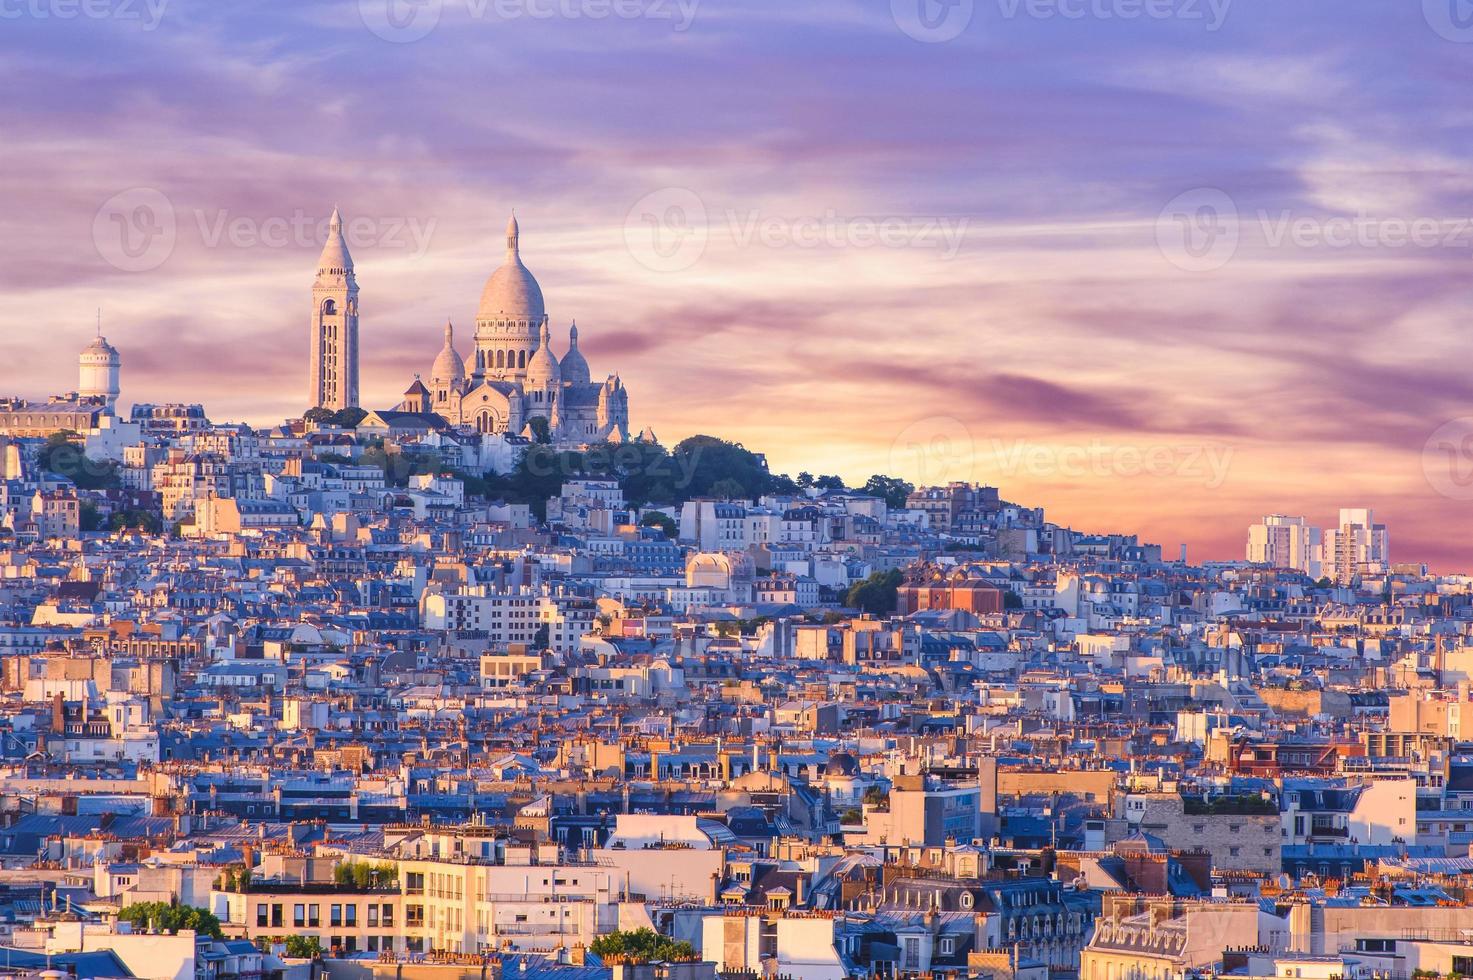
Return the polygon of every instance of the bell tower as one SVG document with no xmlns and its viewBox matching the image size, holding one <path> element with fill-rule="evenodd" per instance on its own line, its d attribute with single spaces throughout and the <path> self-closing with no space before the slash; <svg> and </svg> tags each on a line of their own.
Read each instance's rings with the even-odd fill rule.
<svg viewBox="0 0 1473 980">
<path fill-rule="evenodd" d="M 345 240 L 340 212 L 334 207 L 325 246 L 321 254 L 312 291 L 312 300 L 309 406 L 336 410 L 359 406 L 359 385 L 358 290 L 351 257 Z"/>
</svg>

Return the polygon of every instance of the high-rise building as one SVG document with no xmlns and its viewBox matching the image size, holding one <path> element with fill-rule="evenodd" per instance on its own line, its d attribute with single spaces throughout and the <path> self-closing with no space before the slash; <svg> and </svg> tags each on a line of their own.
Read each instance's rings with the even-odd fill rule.
<svg viewBox="0 0 1473 980">
<path fill-rule="evenodd" d="M 1338 582 L 1351 582 L 1361 573 L 1381 571 L 1389 563 L 1389 534 L 1385 525 L 1375 523 L 1371 509 L 1340 509 L 1338 527 L 1324 531 L 1322 554 L 1322 562 L 1328 574 L 1333 574 Z"/>
<path fill-rule="evenodd" d="M 358 290 L 351 256 L 345 240 L 340 213 L 334 208 L 325 245 L 320 256 L 312 293 L 313 300 L 309 405 L 335 411 L 359 405 L 359 351 Z"/>
<path fill-rule="evenodd" d="M 1321 530 L 1308 525 L 1305 518 L 1280 515 L 1268 515 L 1261 523 L 1250 525 L 1246 557 L 1249 562 L 1280 568 L 1301 570 L 1317 579 L 1321 574 L 1319 556 L 1321 545 Z"/>
</svg>

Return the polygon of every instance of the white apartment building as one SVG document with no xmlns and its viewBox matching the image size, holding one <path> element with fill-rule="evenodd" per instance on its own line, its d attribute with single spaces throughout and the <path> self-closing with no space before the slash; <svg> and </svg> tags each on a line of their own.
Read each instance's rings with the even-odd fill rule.
<svg viewBox="0 0 1473 980">
<path fill-rule="evenodd" d="M 524 587 L 498 592 L 486 586 L 471 586 L 453 594 L 429 593 L 423 599 L 422 617 L 426 629 L 460 632 L 485 632 L 493 645 L 517 643 L 533 645 L 542 626 L 548 627 L 547 646 L 560 652 L 575 650 L 583 636 L 592 631 L 596 608 L 590 600 L 571 595 L 546 594 Z"/>
<path fill-rule="evenodd" d="M 1389 533 L 1385 525 L 1375 523 L 1371 509 L 1340 509 L 1338 527 L 1324 531 L 1322 562 L 1326 574 L 1332 574 L 1339 582 L 1349 582 L 1362 572 L 1379 572 L 1389 564 Z"/>
<path fill-rule="evenodd" d="M 1307 525 L 1306 518 L 1281 515 L 1268 515 L 1260 523 L 1249 526 L 1247 557 L 1248 562 L 1279 568 L 1300 570 L 1315 578 L 1320 578 L 1321 529 Z"/>
</svg>

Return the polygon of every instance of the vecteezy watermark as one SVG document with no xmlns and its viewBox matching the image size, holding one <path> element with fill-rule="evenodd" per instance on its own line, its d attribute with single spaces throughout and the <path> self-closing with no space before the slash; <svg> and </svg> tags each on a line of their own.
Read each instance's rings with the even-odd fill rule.
<svg viewBox="0 0 1473 980">
<path fill-rule="evenodd" d="M 321 215 L 311 215 L 300 209 L 286 215 L 260 217 L 233 213 L 228 209 L 196 209 L 192 213 L 200 241 L 208 248 L 307 248 L 325 243 L 329 231 L 330 217 Z M 358 215 L 343 220 L 342 232 L 349 248 L 366 247 L 407 250 L 412 258 L 423 257 L 437 224 L 436 219 L 413 216 L 372 216 Z"/>
<path fill-rule="evenodd" d="M 59 20 L 63 21 L 80 19 L 137 22 L 143 31 L 154 31 L 163 19 L 169 0 L 0 0 L 0 20 Z"/>
<path fill-rule="evenodd" d="M 668 187 L 647 194 L 634 204 L 626 215 L 624 226 L 624 241 L 631 255 L 641 264 L 656 272 L 676 272 L 691 268 L 703 255 L 709 239 L 709 221 L 705 205 L 699 195 L 686 188 Z"/>
<path fill-rule="evenodd" d="M 1159 21 L 1200 22 L 1206 31 L 1213 32 L 1220 30 L 1227 18 L 1233 0 L 997 0 L 1000 12 L 1008 20 L 1024 17 L 1037 20 Z"/>
<path fill-rule="evenodd" d="M 700 0 L 456 0 L 455 7 L 464 7 L 465 17 L 474 22 L 511 22 L 521 20 L 645 20 L 669 23 L 674 32 L 687 32 L 696 17 Z M 377 37 L 395 43 L 408 43 L 424 39 L 438 27 L 448 0 L 358 0 L 359 16 L 366 28 Z"/>
<path fill-rule="evenodd" d="M 764 215 L 757 209 L 742 212 L 727 210 L 724 214 L 728 233 L 734 243 L 744 248 L 756 243 L 768 248 L 929 248 L 938 250 L 945 259 L 954 258 L 962 245 L 969 222 L 968 218 L 902 216 L 842 215 L 831 209 L 820 215 L 795 217 Z"/>
<path fill-rule="evenodd" d="M 1473 500 L 1473 417 L 1461 417 L 1447 422 L 1437 428 L 1425 443 L 1421 457 L 1423 473 L 1430 487 L 1445 498 L 1461 501 Z"/>
<path fill-rule="evenodd" d="M 1443 248 L 1466 247 L 1473 243 L 1473 218 L 1380 217 L 1361 212 L 1351 215 L 1308 216 L 1284 210 L 1273 214 L 1263 210 L 1257 213 L 1257 222 L 1264 244 L 1276 248 L 1288 245 L 1300 248 L 1326 248 L 1337 249 L 1360 248 Z"/>
<path fill-rule="evenodd" d="M 111 196 L 94 215 L 92 238 L 99 255 L 112 266 L 124 272 L 142 272 L 152 270 L 163 264 L 173 252 L 177 236 L 177 220 L 172 202 L 158 189 L 147 187 L 133 187 Z"/>
<path fill-rule="evenodd" d="M 158 268 L 172 255 L 182 234 L 192 234 L 199 245 L 207 249 L 303 248 L 320 247 L 328 237 L 330 217 L 310 214 L 300 209 L 284 215 L 264 216 L 239 214 L 227 209 L 193 209 L 180 213 L 165 194 L 152 187 L 136 187 L 119 192 L 106 201 L 94 216 L 92 238 L 99 255 L 115 268 L 125 272 L 145 272 Z M 359 216 L 346 219 L 341 230 L 350 250 L 357 247 L 406 250 L 415 259 L 427 252 L 437 220 L 415 216 Z"/>
<path fill-rule="evenodd" d="M 734 247 L 795 248 L 803 249 L 888 248 L 915 248 L 936 250 L 944 259 L 955 258 L 964 241 L 970 219 L 941 216 L 843 215 L 831 209 L 820 215 L 766 215 L 759 209 L 728 209 L 713 218 L 700 196 L 687 188 L 669 187 L 645 195 L 627 212 L 623 229 L 626 246 L 638 263 L 658 272 L 675 272 L 691 268 L 700 260 L 713 235 L 723 235 Z"/>
<path fill-rule="evenodd" d="M 1444 249 L 1473 247 L 1473 217 L 1383 216 L 1360 212 L 1349 214 L 1306 214 L 1287 209 L 1276 210 L 1262 209 L 1243 215 L 1229 194 L 1217 188 L 1197 188 L 1176 196 L 1160 211 L 1155 228 L 1156 242 L 1165 259 L 1183 270 L 1198 272 L 1217 270 L 1230 263 L 1245 243 L 1272 249 Z"/>
<path fill-rule="evenodd" d="M 659 447 L 627 443 L 622 445 L 608 444 L 592 447 L 581 453 L 555 451 L 546 446 L 537 447 L 539 451 L 527 453 L 522 462 L 528 473 L 541 478 L 557 476 L 564 480 L 591 479 L 626 479 L 632 476 L 639 476 L 654 482 L 667 484 L 678 491 L 691 487 L 705 451 L 703 446 L 697 445 L 684 452 L 667 452 Z"/>
<path fill-rule="evenodd" d="M 1422 0 L 1423 15 L 1430 27 L 1442 38 L 1457 43 L 1473 43 L 1473 0 Z"/>
<path fill-rule="evenodd" d="M 1230 195 L 1220 189 L 1206 187 L 1192 189 L 1178 195 L 1166 204 L 1158 215 L 1155 226 L 1155 238 L 1161 254 L 1171 263 L 1186 271 L 1205 272 L 1223 268 L 1236 254 L 1240 240 L 1239 218 L 1236 206 Z"/>
<path fill-rule="evenodd" d="M 990 449 L 1004 475 L 1047 479 L 1118 478 L 1152 477 L 1199 481 L 1208 489 L 1219 489 L 1228 477 L 1234 453 L 1232 446 L 1210 444 L 1176 445 L 1120 445 L 1097 440 L 1084 444 L 1058 446 L 1015 440 L 1010 442 L 993 439 Z"/>
<path fill-rule="evenodd" d="M 922 419 L 910 424 L 897 435 L 890 448 L 888 473 L 905 474 L 921 485 L 940 485 L 952 482 L 971 482 L 976 464 L 976 445 L 968 426 L 955 418 L 936 416 Z"/>
<path fill-rule="evenodd" d="M 1233 0 L 995 0 L 999 16 L 1005 21 L 1024 19 L 1082 21 L 1155 21 L 1200 22 L 1209 33 L 1220 30 L 1226 20 Z M 927 43 L 940 43 L 956 39 L 966 31 L 974 19 L 976 0 L 891 0 L 891 16 L 897 27 L 910 38 Z"/>
<path fill-rule="evenodd" d="M 904 33 L 915 40 L 928 43 L 940 43 L 952 40 L 961 35 L 971 23 L 974 13 L 974 0 L 891 0 L 891 16 L 897 27 Z"/>
</svg>

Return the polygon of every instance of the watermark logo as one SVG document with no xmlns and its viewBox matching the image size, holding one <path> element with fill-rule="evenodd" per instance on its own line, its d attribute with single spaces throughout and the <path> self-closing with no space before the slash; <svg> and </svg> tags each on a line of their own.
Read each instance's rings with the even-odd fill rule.
<svg viewBox="0 0 1473 980">
<path fill-rule="evenodd" d="M 728 235 L 737 246 L 745 248 L 755 243 L 768 248 L 919 248 L 936 250 L 946 259 L 954 259 L 964 242 L 969 222 L 968 218 L 901 216 L 842 215 L 831 209 L 823 214 L 797 217 L 766 215 L 755 209 L 744 211 L 726 210 L 725 216 Z"/>
<path fill-rule="evenodd" d="M 644 20 L 670 22 L 672 31 L 679 33 L 688 31 L 696 16 L 700 0 L 464 0 L 456 6 L 463 7 L 468 21 L 505 23 L 523 20 Z M 408 43 L 424 39 L 439 26 L 444 9 L 444 0 L 358 0 L 360 18 L 369 31 L 381 39 L 395 43 Z"/>
<path fill-rule="evenodd" d="M 358 5 L 360 19 L 368 30 L 380 39 L 393 43 L 410 43 L 427 37 L 439 24 L 443 7 L 443 0 L 359 0 Z"/>
<path fill-rule="evenodd" d="M 706 206 L 698 194 L 686 188 L 666 187 L 645 195 L 627 213 L 624 225 L 624 241 L 631 255 L 642 265 L 656 272 L 679 272 L 693 267 L 704 254 L 709 238 L 709 224 Z"/>
<path fill-rule="evenodd" d="M 910 38 L 925 43 L 943 43 L 957 38 L 969 27 L 974 15 L 974 0 L 891 0 L 891 15 L 897 27 Z"/>
<path fill-rule="evenodd" d="M 206 249 L 321 248 L 328 238 L 330 219 L 326 214 L 311 214 L 299 209 L 288 214 L 261 216 L 237 213 L 225 208 L 177 210 L 167 196 L 155 188 L 134 187 L 114 195 L 95 213 L 92 236 L 100 257 L 122 272 L 144 272 L 158 268 L 172 256 L 182 235 Z M 345 220 L 341 229 L 350 250 L 361 247 L 401 250 L 418 260 L 427 251 L 437 223 L 435 219 L 415 216 L 357 216 Z"/>
<path fill-rule="evenodd" d="M 115 194 L 100 207 L 93 218 L 92 238 L 99 255 L 112 266 L 124 272 L 143 272 L 158 268 L 171 256 L 177 240 L 177 221 L 174 208 L 168 197 L 153 187 L 133 187 Z"/>
<path fill-rule="evenodd" d="M 1184 271 L 1205 272 L 1217 270 L 1227 265 L 1236 254 L 1240 243 L 1239 213 L 1233 199 L 1225 192 L 1216 188 L 1197 188 L 1179 194 L 1164 207 L 1158 216 L 1155 227 L 1156 242 L 1161 254 L 1171 263 Z"/>
<path fill-rule="evenodd" d="M 920 485 L 942 485 L 952 482 L 970 482 L 976 465 L 976 445 L 969 428 L 959 420 L 950 417 L 938 416 L 921 419 L 909 425 L 897 435 L 890 448 L 888 473 L 905 473 Z"/>
<path fill-rule="evenodd" d="M 1273 249 L 1330 250 L 1367 249 L 1466 249 L 1473 246 L 1473 217 L 1454 217 L 1375 215 L 1360 210 L 1354 213 L 1297 213 L 1289 208 L 1274 212 L 1264 209 L 1242 214 L 1229 194 L 1215 188 L 1198 188 L 1176 196 L 1162 209 L 1155 226 L 1156 241 L 1163 256 L 1175 266 L 1193 272 L 1213 271 L 1227 265 L 1244 245 Z"/>
<path fill-rule="evenodd" d="M 144 32 L 156 30 L 164 16 L 169 0 L 0 0 L 0 20 L 16 20 L 25 19 L 66 21 L 79 19 L 136 22 Z"/>
<path fill-rule="evenodd" d="M 1462 417 L 1447 422 L 1437 428 L 1425 443 L 1422 454 L 1422 469 L 1429 486 L 1440 495 L 1453 500 L 1464 501 L 1473 500 L 1473 417 Z"/>
<path fill-rule="evenodd" d="M 1232 446 L 1217 444 L 1168 445 L 1162 444 L 1146 445 L 1116 444 L 1095 440 L 1089 443 L 1057 446 L 1016 440 L 1010 442 L 993 439 L 989 448 L 1003 474 L 1038 479 L 1134 478 L 1146 477 L 1197 482 L 1209 489 L 1219 489 L 1228 478 L 1235 453 Z"/>
<path fill-rule="evenodd" d="M 194 229 L 205 248 L 309 248 L 321 246 L 326 240 L 330 229 L 330 216 L 310 214 L 300 208 L 287 215 L 255 216 L 235 213 L 227 209 L 195 209 L 192 213 Z M 415 259 L 422 257 L 427 250 L 437 224 L 436 219 L 413 216 L 357 215 L 344 220 L 341 231 L 350 249 L 366 247 L 407 251 Z"/>
<path fill-rule="evenodd" d="M 822 214 L 793 216 L 765 214 L 758 209 L 729 209 L 713 215 L 699 195 L 686 188 L 667 187 L 643 196 L 627 213 L 624 225 L 625 246 L 640 264 L 661 273 L 688 270 L 700 260 L 713 237 L 720 235 L 735 248 L 760 247 L 774 249 L 916 248 L 933 250 L 946 260 L 956 257 L 965 240 L 970 219 L 941 216 L 843 215 L 831 209 Z"/>
<path fill-rule="evenodd" d="M 1423 0 L 1423 14 L 1430 27 L 1442 38 L 1457 43 L 1473 43 L 1473 0 Z"/>
<path fill-rule="evenodd" d="M 1036 20 L 1155 21 L 1200 22 L 1208 32 L 1217 32 L 1224 25 L 1233 0 L 998 0 L 999 9 L 1005 19 L 1012 20 L 1021 16 Z"/>
</svg>

